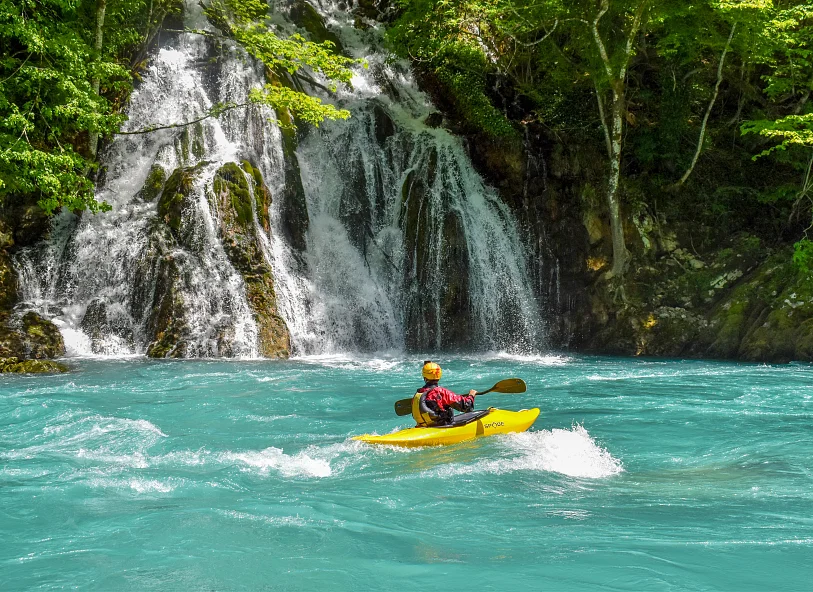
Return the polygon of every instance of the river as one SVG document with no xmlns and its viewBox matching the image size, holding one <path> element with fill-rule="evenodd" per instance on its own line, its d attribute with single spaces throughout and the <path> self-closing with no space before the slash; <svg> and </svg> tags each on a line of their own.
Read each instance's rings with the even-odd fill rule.
<svg viewBox="0 0 813 592">
<path fill-rule="evenodd" d="M 349 439 L 363 432 L 386 433 L 411 422 L 392 413 L 393 402 L 414 392 L 423 358 L 320 356 L 283 361 L 150 361 L 143 358 L 70 360 L 73 373 L 45 377 L 5 376 L 0 383 L 0 568 L 3 590 L 431 590 L 808 590 L 813 573 L 812 368 L 806 365 L 769 366 L 697 361 L 662 361 L 557 355 L 524 357 L 498 355 L 443 358 L 444 384 L 456 391 L 487 388 L 499 379 L 516 376 L 527 380 L 528 392 L 518 395 L 485 394 L 477 403 L 512 409 L 540 406 L 542 414 L 528 433 L 492 437 L 450 447 L 412 450 L 375 448 Z"/>
</svg>

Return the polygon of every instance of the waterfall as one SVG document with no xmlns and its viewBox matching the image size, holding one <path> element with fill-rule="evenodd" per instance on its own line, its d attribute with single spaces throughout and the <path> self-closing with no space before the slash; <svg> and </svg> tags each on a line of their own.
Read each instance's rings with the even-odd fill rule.
<svg viewBox="0 0 813 592">
<path fill-rule="evenodd" d="M 526 265 L 527 255 L 512 212 L 475 172 L 460 140 L 445 130 L 423 123 L 434 110 L 428 98 L 418 90 L 405 63 L 392 62 L 382 50 L 377 27 L 355 29 L 351 13 L 327 3 L 315 6 L 350 55 L 367 59 L 369 68 L 354 68 L 353 88 L 324 98 L 352 111 L 350 121 L 328 123 L 287 138 L 266 120 L 276 118 L 268 108 L 239 109 L 185 128 L 169 128 L 142 135 L 118 136 L 103 154 L 104 177 L 96 196 L 114 206 L 109 213 L 58 216 L 48 239 L 16 256 L 23 306 L 35 309 L 59 326 L 71 354 L 144 354 L 156 336 L 180 326 L 184 344 L 160 355 L 255 357 L 259 354 L 257 321 L 247 300 L 245 281 L 229 260 L 217 232 L 220 215 L 209 199 L 213 180 L 224 163 L 248 161 L 259 170 L 272 196 L 270 230 L 253 217 L 261 250 L 273 270 L 279 312 L 287 324 L 294 354 L 312 354 L 354 351 L 503 350 L 527 352 L 544 348 L 546 332 Z M 181 34 L 167 41 L 155 52 L 128 109 L 127 131 L 199 119 L 215 102 L 244 102 L 249 89 L 263 84 L 263 69 L 240 50 L 229 45 L 217 46 L 200 35 Z M 180 170 L 190 205 L 183 209 L 175 238 L 157 231 L 162 214 L 145 192 L 156 169 L 167 175 Z M 187 25 L 199 29 L 208 26 L 196 4 L 187 3 Z M 296 30 L 289 20 L 275 19 L 287 31 Z"/>
</svg>

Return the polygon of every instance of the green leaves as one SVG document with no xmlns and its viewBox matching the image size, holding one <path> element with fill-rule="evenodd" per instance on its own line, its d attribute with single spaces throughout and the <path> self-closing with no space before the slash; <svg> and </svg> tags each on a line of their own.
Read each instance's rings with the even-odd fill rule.
<svg viewBox="0 0 813 592">
<path fill-rule="evenodd" d="M 117 129 L 123 117 L 111 113 L 110 104 L 94 92 L 89 80 L 95 75 L 106 85 L 129 81 L 128 71 L 117 64 L 98 59 L 87 42 L 78 0 L 0 0 L 0 163 L 0 201 L 11 195 L 35 199 L 49 215 L 61 206 L 96 211 L 105 207 L 94 200 L 91 182 L 84 175 L 90 164 L 74 147 L 86 133 L 93 131 L 105 133 Z"/>
<path fill-rule="evenodd" d="M 209 19 L 223 34 L 239 43 L 249 54 L 263 62 L 272 74 L 272 82 L 260 90 L 256 89 L 249 94 L 249 101 L 270 106 L 278 112 L 285 112 L 303 122 L 318 126 L 324 119 L 346 119 L 350 115 L 348 111 L 339 109 L 332 105 L 322 103 L 321 99 L 310 96 L 296 87 L 303 70 L 309 70 L 320 74 L 330 81 L 327 89 L 332 92 L 337 91 L 337 82 L 349 87 L 353 74 L 351 66 L 364 63 L 363 60 L 352 59 L 335 53 L 333 42 L 313 43 L 297 33 L 283 39 L 272 31 L 266 23 L 268 16 L 268 6 L 260 0 L 211 0 L 203 9 Z M 274 121 L 278 124 L 290 126 L 294 124 Z M 310 81 L 309 76 L 303 74 L 305 80 Z"/>
<path fill-rule="evenodd" d="M 321 99 L 285 87 L 268 84 L 261 89 L 252 89 L 249 94 L 249 100 L 256 104 L 264 104 L 272 107 L 277 111 L 287 111 L 300 120 L 318 127 L 320 123 L 326 119 L 346 119 L 350 117 L 350 111 L 337 109 L 334 105 L 322 103 Z M 279 126 L 289 128 L 294 126 L 290 123 L 285 123 L 281 121 L 275 121 Z"/>
</svg>

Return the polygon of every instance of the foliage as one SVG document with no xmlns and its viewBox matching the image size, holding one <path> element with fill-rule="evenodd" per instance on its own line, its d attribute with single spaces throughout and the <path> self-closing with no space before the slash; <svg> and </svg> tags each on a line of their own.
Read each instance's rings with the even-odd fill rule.
<svg viewBox="0 0 813 592">
<path fill-rule="evenodd" d="M 323 75 L 329 82 L 328 90 L 335 92 L 339 82 L 349 87 L 353 73 L 350 66 L 364 62 L 335 54 L 333 41 L 314 43 L 297 34 L 283 38 L 274 33 L 268 26 L 269 9 L 267 3 L 261 0 L 211 0 L 203 9 L 209 19 L 222 33 L 238 42 L 249 54 L 263 62 L 275 75 L 273 81 L 260 90 L 253 90 L 248 97 L 251 102 L 268 105 L 279 111 L 287 112 L 303 121 L 318 126 L 324 119 L 347 119 L 350 113 L 309 95 L 298 88 L 282 85 L 284 79 L 300 82 L 304 70 L 309 70 Z"/>
<path fill-rule="evenodd" d="M 772 10 L 762 32 L 763 43 L 767 48 L 760 57 L 760 61 L 771 69 L 764 77 L 766 84 L 764 92 L 776 108 L 790 104 L 792 112 L 774 119 L 764 118 L 747 121 L 742 126 L 742 134 L 755 134 L 780 143 L 767 147 L 754 158 L 768 155 L 778 150 L 783 151 L 793 146 L 813 147 L 813 113 L 799 111 L 806 110 L 808 98 L 813 90 L 813 6 L 808 2 L 802 2 L 783 10 Z"/>
<path fill-rule="evenodd" d="M 32 197 L 48 215 L 61 207 L 77 210 L 89 209 L 94 212 L 110 208 L 107 204 L 96 202 L 87 172 L 94 165 L 85 150 L 88 133 L 110 134 L 116 131 L 125 118 L 116 112 L 114 102 L 130 88 L 131 78 L 128 55 L 156 25 L 175 5 L 169 0 L 152 0 L 149 12 L 145 0 L 107 0 L 108 40 L 100 56 L 93 48 L 96 2 L 85 0 L 0 0 L 0 199 Z M 92 82 L 98 80 L 103 90 L 101 96 L 94 91 Z"/>
<path fill-rule="evenodd" d="M 806 238 L 799 241 L 794 244 L 794 253 L 792 257 L 792 260 L 796 267 L 807 276 L 813 276 L 813 242 Z"/>
<path fill-rule="evenodd" d="M 102 52 L 95 51 L 97 0 L 0 0 L 0 202 L 36 201 L 49 216 L 61 207 L 96 212 L 110 207 L 95 200 L 88 173 L 96 166 L 89 142 L 90 136 L 115 134 L 126 117 L 120 113 L 146 49 L 166 15 L 180 12 L 180 0 L 106 0 Z M 249 53 L 264 62 L 275 75 L 274 81 L 261 90 L 253 91 L 248 100 L 281 109 L 314 126 L 325 119 L 347 118 L 349 113 L 305 94 L 297 78 L 308 80 L 303 70 L 315 72 L 327 78 L 329 90 L 335 91 L 338 83 L 349 85 L 355 60 L 334 54 L 332 42 L 313 43 L 296 34 L 285 40 L 268 30 L 268 4 L 260 0 L 212 0 L 204 10 L 222 32 L 244 46 Z M 215 116 L 237 105 L 215 105 L 208 116 Z M 296 81 L 283 86 L 283 80 Z M 97 81 L 100 93 L 93 88 Z"/>
</svg>

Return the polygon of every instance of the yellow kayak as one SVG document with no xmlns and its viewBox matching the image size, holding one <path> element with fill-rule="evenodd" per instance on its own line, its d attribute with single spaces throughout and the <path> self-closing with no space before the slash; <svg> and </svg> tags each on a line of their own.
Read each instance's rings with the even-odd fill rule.
<svg viewBox="0 0 813 592">
<path fill-rule="evenodd" d="M 365 434 L 352 438 L 366 443 L 406 447 L 436 446 L 453 444 L 484 436 L 525 431 L 534 423 L 540 412 L 538 408 L 517 411 L 513 411 L 490 408 L 484 411 L 478 411 L 456 415 L 454 424 L 449 426 L 431 427 L 414 427 L 383 435 Z"/>
</svg>

